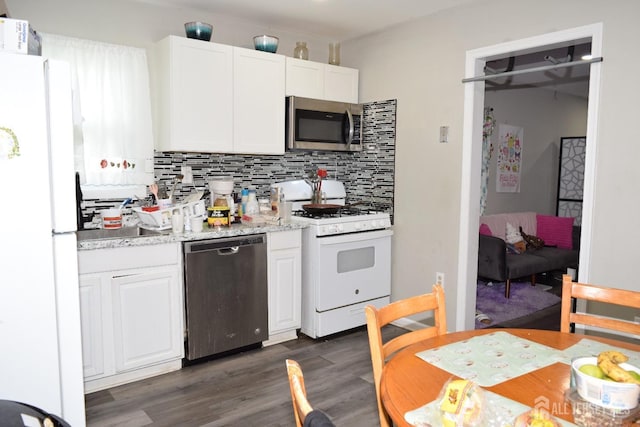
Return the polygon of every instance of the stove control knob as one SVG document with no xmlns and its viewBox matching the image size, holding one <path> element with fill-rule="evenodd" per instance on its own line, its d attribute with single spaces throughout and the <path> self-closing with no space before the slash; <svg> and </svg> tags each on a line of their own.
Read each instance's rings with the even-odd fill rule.
<svg viewBox="0 0 640 427">
<path fill-rule="evenodd" d="M 362 228 L 361 223 L 357 222 L 353 224 L 355 225 L 353 226 L 356 231 L 361 229 Z"/>
<path fill-rule="evenodd" d="M 336 227 L 335 226 L 337 232 L 343 232 L 344 230 L 344 228 L 342 224 L 337 224 Z"/>
<path fill-rule="evenodd" d="M 363 221 L 362 228 L 366 230 L 366 229 L 370 228 L 370 226 L 369 222 L 365 221 L 364 223 Z"/>
</svg>

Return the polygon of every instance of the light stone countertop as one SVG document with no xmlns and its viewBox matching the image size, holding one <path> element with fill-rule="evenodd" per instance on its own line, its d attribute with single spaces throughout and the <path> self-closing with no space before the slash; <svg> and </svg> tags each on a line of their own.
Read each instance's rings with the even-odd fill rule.
<svg viewBox="0 0 640 427">
<path fill-rule="evenodd" d="M 204 227 L 202 232 L 186 232 L 178 234 L 171 233 L 156 235 L 146 235 L 131 237 L 124 237 L 108 238 L 89 240 L 79 240 L 77 247 L 79 251 L 86 250 L 151 245 L 167 243 L 190 241 L 212 239 L 264 233 L 285 231 L 305 228 L 307 225 L 296 222 L 284 222 L 278 225 L 274 224 L 251 225 L 241 224 L 234 224 L 229 227 L 211 228 Z"/>
</svg>

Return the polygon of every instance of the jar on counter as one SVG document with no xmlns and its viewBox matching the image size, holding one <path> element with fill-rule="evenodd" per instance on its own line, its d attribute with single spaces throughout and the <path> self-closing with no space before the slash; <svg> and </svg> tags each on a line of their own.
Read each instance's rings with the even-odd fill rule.
<svg viewBox="0 0 640 427">
<path fill-rule="evenodd" d="M 208 215 L 207 222 L 209 227 L 226 227 L 230 226 L 230 210 L 228 206 L 216 206 L 208 208 Z"/>
<path fill-rule="evenodd" d="M 270 200 L 265 198 L 262 198 L 258 200 L 260 214 L 266 214 L 271 213 L 271 207 Z"/>
</svg>

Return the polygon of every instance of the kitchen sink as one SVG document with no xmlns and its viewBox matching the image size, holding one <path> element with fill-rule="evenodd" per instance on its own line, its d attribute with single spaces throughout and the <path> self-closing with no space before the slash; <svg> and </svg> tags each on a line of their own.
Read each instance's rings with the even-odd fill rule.
<svg viewBox="0 0 640 427">
<path fill-rule="evenodd" d="M 140 227 L 124 227 L 117 229 L 94 229 L 78 230 L 76 233 L 78 241 L 111 239 L 120 238 L 127 238 L 145 236 L 162 235 L 171 233 L 171 229 L 159 231 L 157 230 L 151 230 Z"/>
</svg>

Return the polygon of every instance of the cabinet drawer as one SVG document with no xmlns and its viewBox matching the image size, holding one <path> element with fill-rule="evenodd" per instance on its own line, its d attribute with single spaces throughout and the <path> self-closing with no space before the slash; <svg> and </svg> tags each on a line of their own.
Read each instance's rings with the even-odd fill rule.
<svg viewBox="0 0 640 427">
<path fill-rule="evenodd" d="M 113 248 L 79 251 L 78 254 L 79 274 L 93 273 L 117 270 L 124 270 L 134 268 L 139 268 L 177 264 L 180 262 L 180 244 L 176 243 L 151 245 L 131 247 Z"/>
<path fill-rule="evenodd" d="M 277 250 L 282 249 L 297 248 L 301 246 L 301 230 L 289 230 L 291 231 L 286 231 L 269 233 L 268 237 L 269 245 L 269 250 Z"/>
</svg>

